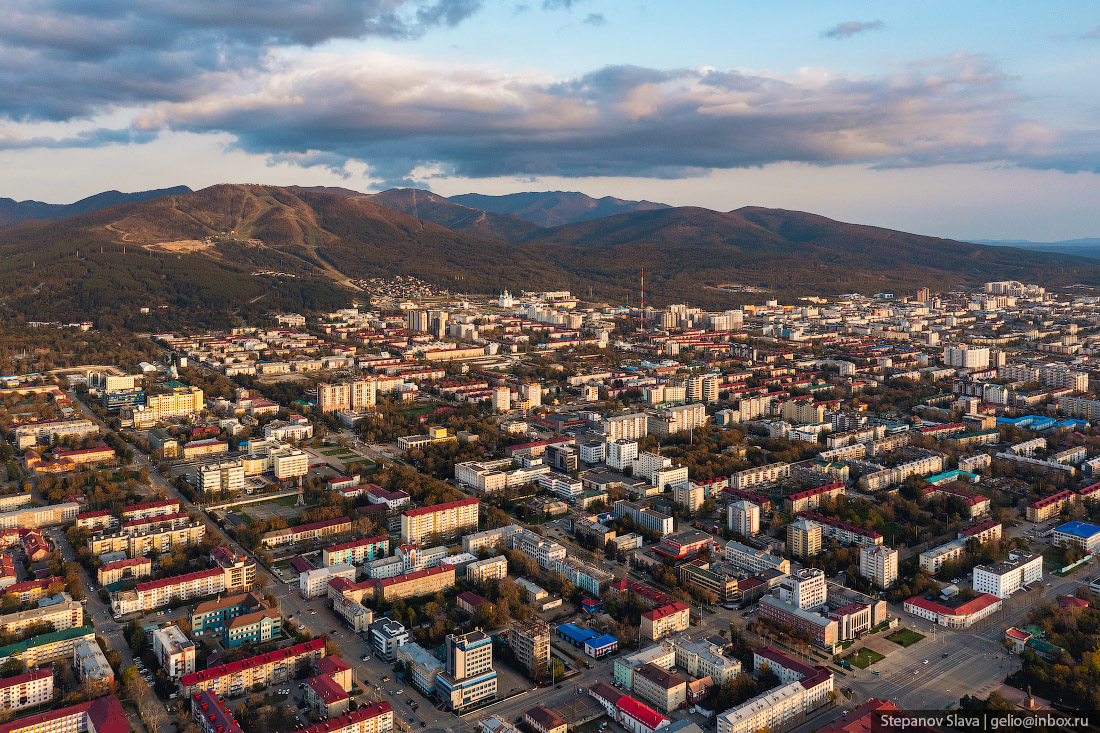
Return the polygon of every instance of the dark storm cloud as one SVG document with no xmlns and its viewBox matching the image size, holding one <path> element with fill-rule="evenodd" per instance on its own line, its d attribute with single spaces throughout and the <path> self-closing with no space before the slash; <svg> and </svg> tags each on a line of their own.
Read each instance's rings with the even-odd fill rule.
<svg viewBox="0 0 1100 733">
<path fill-rule="evenodd" d="M 873 30 L 879 30 L 884 27 L 884 23 L 880 19 L 868 22 L 852 21 L 842 23 L 835 26 L 822 32 L 822 37 L 833 39 L 844 39 L 865 32 Z"/>
<path fill-rule="evenodd" d="M 292 45 L 311 46 L 331 40 L 377 37 L 407 39 L 419 37 L 431 28 L 456 25 L 478 9 L 481 0 L 190 0 L 182 3 L 174 0 L 11 0 L 0 15 L 0 116 L 18 120 L 62 120 L 89 115 L 112 107 L 188 99 L 209 90 L 223 76 L 255 69 L 273 47 Z"/>
</svg>

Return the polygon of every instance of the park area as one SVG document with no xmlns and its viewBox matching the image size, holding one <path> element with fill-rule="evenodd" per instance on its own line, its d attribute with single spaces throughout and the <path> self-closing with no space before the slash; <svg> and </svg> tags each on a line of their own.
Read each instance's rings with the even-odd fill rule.
<svg viewBox="0 0 1100 733">
<path fill-rule="evenodd" d="M 845 658 L 850 664 L 861 669 L 866 669 L 871 665 L 885 658 L 884 655 L 867 648 L 863 648 Z"/>
<path fill-rule="evenodd" d="M 924 635 L 909 629 L 902 629 L 886 637 L 888 640 L 906 648 L 918 642 L 924 638 Z"/>
</svg>

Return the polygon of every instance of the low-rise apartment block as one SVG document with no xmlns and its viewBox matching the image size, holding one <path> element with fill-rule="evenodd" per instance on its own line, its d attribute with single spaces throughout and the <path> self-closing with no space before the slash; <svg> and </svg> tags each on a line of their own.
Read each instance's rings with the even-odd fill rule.
<svg viewBox="0 0 1100 733">
<path fill-rule="evenodd" d="M 220 568 L 214 568 L 151 581 L 139 583 L 133 591 L 122 591 L 114 593 L 111 602 L 116 617 L 139 611 L 146 611 L 165 606 L 177 600 L 188 600 L 216 594 L 226 591 L 225 572 Z"/>
<path fill-rule="evenodd" d="M 91 624 L 43 634 L 0 648 L 0 661 L 12 658 L 18 659 L 28 668 L 46 665 L 61 659 L 69 659 L 73 657 L 75 644 L 82 639 L 94 642 L 95 634 Z"/>
<path fill-rule="evenodd" d="M 40 705 L 50 700 L 53 696 L 54 686 L 53 670 L 49 668 L 43 668 L 0 680 L 0 712 L 15 712 L 24 708 Z"/>
<path fill-rule="evenodd" d="M 373 589 L 375 597 L 391 602 L 395 600 L 432 594 L 453 587 L 455 583 L 455 572 L 452 566 L 442 565 L 388 578 L 366 580 L 362 585 Z"/>
<path fill-rule="evenodd" d="M 500 547 L 512 547 L 512 537 L 522 532 L 522 528 L 518 525 L 510 525 L 503 527 L 490 529 L 462 536 L 462 551 L 476 554 L 482 549 L 496 550 Z"/>
<path fill-rule="evenodd" d="M 178 547 L 189 547 L 199 544 L 205 535 L 206 525 L 200 521 L 179 526 L 150 526 L 136 531 L 130 529 L 113 532 L 103 532 L 94 534 L 87 539 L 87 546 L 94 556 L 117 552 L 124 552 L 131 558 L 146 556 L 153 551 L 167 553 Z"/>
<path fill-rule="evenodd" d="M 257 685 L 266 686 L 290 681 L 300 669 L 308 669 L 324 656 L 324 640 L 317 638 L 309 641 L 235 662 L 183 675 L 179 681 L 181 692 L 189 696 L 201 690 L 209 690 L 223 697 L 237 697 Z"/>
<path fill-rule="evenodd" d="M 320 521 L 268 532 L 261 536 L 261 544 L 266 547 L 276 547 L 317 541 L 324 538 L 333 537 L 351 532 L 351 520 L 347 517 L 341 517 L 336 519 Z"/>
<path fill-rule="evenodd" d="M 674 633 L 687 630 L 690 624 L 690 608 L 686 604 L 678 602 L 673 603 L 653 609 L 641 615 L 640 635 L 644 639 L 655 641 Z"/>
<path fill-rule="evenodd" d="M 473 562 L 466 566 L 466 577 L 468 581 L 475 584 L 491 580 L 502 580 L 507 577 L 508 569 L 507 558 L 502 555 L 498 555 L 487 559 Z"/>
<path fill-rule="evenodd" d="M 348 564 L 360 565 L 385 556 L 389 553 L 390 541 L 386 535 L 363 538 L 334 545 L 324 548 L 322 555 L 323 565 L 330 566 Z"/>
<path fill-rule="evenodd" d="M 479 519 L 479 501 L 476 497 L 408 510 L 402 514 L 401 525 L 401 538 L 404 543 L 418 543 L 433 537 L 444 538 L 460 536 L 465 533 L 476 531 Z"/>
<path fill-rule="evenodd" d="M 671 516 L 637 503 L 624 500 L 617 500 L 614 506 L 615 515 L 619 517 L 629 517 L 637 527 L 656 532 L 662 536 L 672 533 L 674 529 L 674 518 Z"/>
<path fill-rule="evenodd" d="M 30 627 L 40 624 L 49 623 L 53 625 L 54 632 L 82 626 L 84 622 L 83 605 L 79 602 L 70 599 L 62 602 L 36 608 L 0 615 L 0 634 L 19 637 L 23 635 Z"/>
<path fill-rule="evenodd" d="M 987 593 L 1002 599 L 1009 597 L 1013 593 L 1042 579 L 1043 556 L 1035 553 L 1019 552 L 1011 552 L 1007 560 L 987 566 L 980 565 L 973 568 L 973 589 L 979 593 Z"/>
</svg>

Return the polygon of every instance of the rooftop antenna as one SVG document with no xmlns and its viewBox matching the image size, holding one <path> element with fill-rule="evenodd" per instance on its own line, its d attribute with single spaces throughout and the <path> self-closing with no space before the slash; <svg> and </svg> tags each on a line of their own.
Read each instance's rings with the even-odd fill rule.
<svg viewBox="0 0 1100 733">
<path fill-rule="evenodd" d="M 640 306 L 639 329 L 640 331 L 644 331 L 644 267 L 641 268 L 640 291 Z"/>
</svg>

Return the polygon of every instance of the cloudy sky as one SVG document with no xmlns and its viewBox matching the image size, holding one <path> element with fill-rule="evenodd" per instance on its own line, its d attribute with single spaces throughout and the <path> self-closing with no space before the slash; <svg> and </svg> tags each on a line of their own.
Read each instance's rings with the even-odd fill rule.
<svg viewBox="0 0 1100 733">
<path fill-rule="evenodd" d="M 219 182 L 337 185 L 363 190 L 416 185 L 445 195 L 563 189 L 727 210 L 750 204 L 808 210 L 838 218 L 957 238 L 1060 239 L 1100 235 L 1100 6 L 1093 2 L 898 3 L 803 0 L 769 3 L 728 0 L 116 0 L 8 0 L 0 20 L 0 196 L 64 203 L 106 189 L 135 190 L 181 184 L 197 188 Z"/>
</svg>

